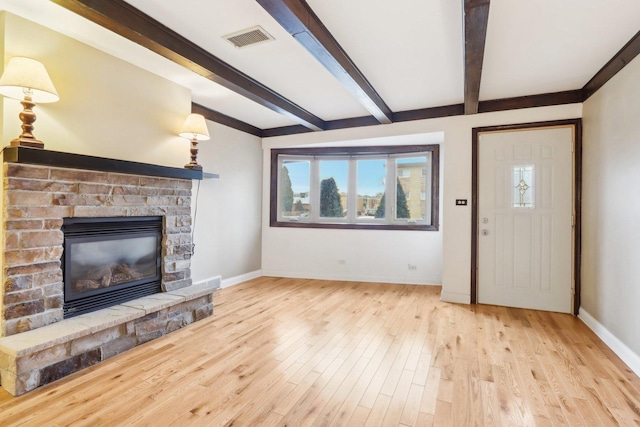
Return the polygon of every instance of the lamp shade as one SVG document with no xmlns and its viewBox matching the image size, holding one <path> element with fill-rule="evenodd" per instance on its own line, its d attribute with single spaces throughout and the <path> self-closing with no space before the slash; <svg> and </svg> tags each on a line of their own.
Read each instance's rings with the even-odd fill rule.
<svg viewBox="0 0 640 427">
<path fill-rule="evenodd" d="M 59 97 L 55 88 L 43 64 L 33 59 L 22 57 L 14 57 L 9 62 L 0 80 L 0 94 L 12 98 L 22 100 L 26 94 L 30 95 L 33 102 L 40 103 L 46 103 L 59 101 Z"/>
<path fill-rule="evenodd" d="M 180 136 L 189 139 L 195 139 L 199 141 L 209 140 L 210 138 L 208 130 L 205 119 L 202 115 L 193 113 L 188 116 L 181 129 L 179 133 Z"/>
</svg>

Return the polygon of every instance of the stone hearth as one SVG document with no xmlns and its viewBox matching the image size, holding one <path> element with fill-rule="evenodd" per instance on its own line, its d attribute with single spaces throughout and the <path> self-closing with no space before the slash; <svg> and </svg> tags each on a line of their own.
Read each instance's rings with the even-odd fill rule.
<svg viewBox="0 0 640 427">
<path fill-rule="evenodd" d="M 3 286 L 0 292 L 1 313 L 0 322 L 0 385 L 12 394 L 18 395 L 91 365 L 212 314 L 212 286 L 192 285 L 190 274 L 191 240 L 191 192 L 192 178 L 201 179 L 202 175 L 192 177 L 182 169 L 20 148 L 21 159 L 12 157 L 12 153 L 5 154 L 4 181 L 3 251 L 4 255 Z M 61 230 L 63 218 L 78 217 L 132 217 L 137 216 L 162 216 L 164 220 L 162 264 L 162 293 L 153 295 L 94 312 L 63 320 L 63 284 L 61 264 L 63 234 Z M 99 170 L 81 169 L 87 165 Z"/>
</svg>

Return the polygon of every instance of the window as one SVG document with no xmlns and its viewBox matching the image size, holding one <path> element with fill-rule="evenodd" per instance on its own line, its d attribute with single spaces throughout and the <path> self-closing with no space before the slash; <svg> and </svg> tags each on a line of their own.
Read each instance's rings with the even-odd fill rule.
<svg viewBox="0 0 640 427">
<path fill-rule="evenodd" d="M 400 178 L 409 178 L 410 176 L 410 172 L 412 171 L 405 169 L 397 169 L 397 177 Z"/>
<path fill-rule="evenodd" d="M 396 218 L 422 220 L 426 219 L 427 208 L 426 197 L 418 200 L 416 197 L 412 198 L 412 194 L 416 195 L 425 192 L 427 174 L 423 172 L 427 169 L 428 154 L 421 153 L 418 155 L 407 155 L 397 158 L 395 162 L 399 186 L 397 190 L 396 197 L 397 208 L 396 211 Z M 402 200 L 403 194 L 406 202 Z"/>
<path fill-rule="evenodd" d="M 337 159 L 333 160 L 320 160 L 317 162 L 319 167 L 319 217 L 325 219 L 344 218 L 347 212 L 348 188 L 347 183 L 348 161 L 343 159 Z"/>
<path fill-rule="evenodd" d="M 534 208 L 534 165 L 529 165 L 525 166 L 513 166 L 513 208 Z"/>
<path fill-rule="evenodd" d="M 357 216 L 359 220 L 375 219 L 377 214 L 383 215 L 385 210 L 380 208 L 380 204 L 385 192 L 386 170 L 386 159 L 356 159 L 357 181 L 357 185 L 356 189 L 357 197 L 356 208 L 358 209 Z"/>
<path fill-rule="evenodd" d="M 282 217 L 295 218 L 308 216 L 309 210 L 310 170 L 310 161 L 302 159 L 298 160 L 294 159 L 290 159 L 283 162 L 282 172 L 280 176 L 280 186 L 283 190 L 280 196 L 280 209 Z"/>
<path fill-rule="evenodd" d="M 270 225 L 278 227 L 336 228 L 422 230 L 438 230 L 438 205 L 439 145 L 421 145 L 416 146 L 352 147 L 273 149 L 271 160 L 271 198 Z"/>
</svg>

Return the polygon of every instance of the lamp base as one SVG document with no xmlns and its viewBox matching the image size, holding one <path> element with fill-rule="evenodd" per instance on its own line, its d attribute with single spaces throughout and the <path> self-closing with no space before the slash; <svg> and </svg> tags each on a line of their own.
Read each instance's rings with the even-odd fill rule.
<svg viewBox="0 0 640 427">
<path fill-rule="evenodd" d="M 9 144 L 12 146 L 19 146 L 43 149 L 44 147 L 44 143 L 33 136 L 33 131 L 34 127 L 33 124 L 36 120 L 36 116 L 33 110 L 35 104 L 32 100 L 29 94 L 25 93 L 25 98 L 20 102 L 23 106 L 23 111 L 20 112 L 19 117 L 22 122 L 22 133 Z"/>
<path fill-rule="evenodd" d="M 41 141 L 34 138 L 26 138 L 21 136 L 12 140 L 10 143 L 11 146 L 18 146 L 36 148 L 40 149 L 44 149 L 44 143 Z"/>
<path fill-rule="evenodd" d="M 196 137 L 195 138 L 195 134 L 191 141 L 191 149 L 190 147 L 191 160 L 187 165 L 186 163 L 185 168 L 188 168 L 194 170 L 202 170 L 202 166 L 197 163 L 198 146 L 198 141 Z"/>
</svg>

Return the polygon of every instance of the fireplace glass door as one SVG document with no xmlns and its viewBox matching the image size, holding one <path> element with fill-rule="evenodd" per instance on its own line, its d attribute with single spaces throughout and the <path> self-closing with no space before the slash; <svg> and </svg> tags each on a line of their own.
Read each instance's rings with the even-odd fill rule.
<svg viewBox="0 0 640 427">
<path fill-rule="evenodd" d="M 161 265 L 162 217 L 128 217 L 126 218 L 75 218 L 65 219 L 63 230 L 65 236 L 63 261 L 65 302 L 65 316 L 67 317 L 103 308 L 129 300 L 161 291 Z"/>
</svg>

